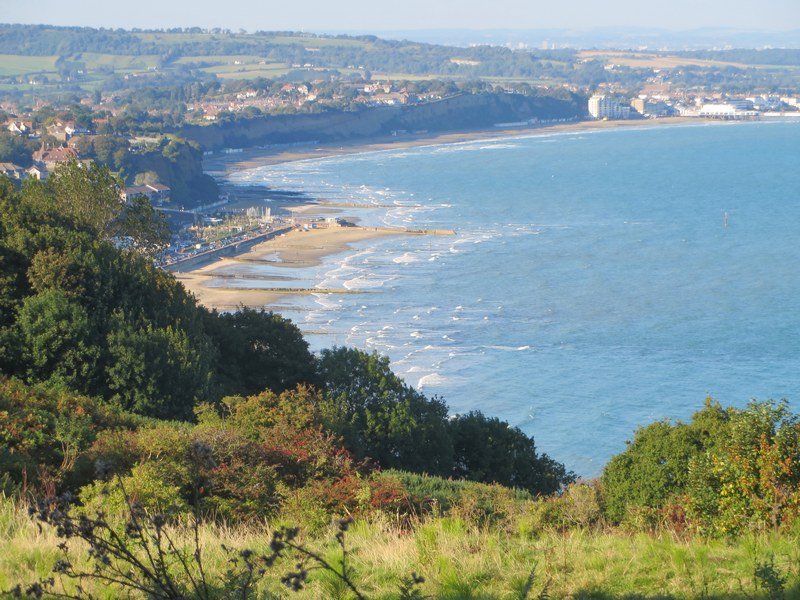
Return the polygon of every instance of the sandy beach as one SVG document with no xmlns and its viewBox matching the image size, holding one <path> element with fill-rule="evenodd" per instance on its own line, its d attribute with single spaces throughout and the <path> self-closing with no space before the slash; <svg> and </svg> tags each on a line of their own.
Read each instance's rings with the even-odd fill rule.
<svg viewBox="0 0 800 600">
<path fill-rule="evenodd" d="M 204 158 L 205 171 L 223 180 L 231 173 L 255 167 L 296 161 L 368 152 L 477 141 L 559 133 L 576 133 L 600 130 L 637 127 L 646 127 L 698 123 L 701 119 L 685 117 L 671 117 L 658 119 L 640 120 L 584 121 L 525 127 L 484 129 L 454 133 L 409 135 L 397 137 L 386 137 L 335 144 L 323 144 L 263 147 L 250 148 L 234 154 L 217 154 Z"/>
<path fill-rule="evenodd" d="M 242 255 L 220 259 L 210 264 L 185 272 L 176 272 L 176 277 L 207 307 L 222 310 L 232 310 L 242 306 L 256 308 L 273 307 L 289 297 L 317 292 L 351 293 L 347 290 L 325 290 L 301 288 L 295 278 L 278 275 L 266 277 L 253 274 L 253 267 L 259 263 L 279 268 L 305 268 L 318 265 L 324 257 L 345 251 L 354 243 L 378 237 L 410 234 L 401 230 L 379 229 L 355 227 L 337 227 L 328 229 L 297 230 L 257 245 Z M 638 127 L 649 127 L 698 122 L 694 119 L 676 117 L 654 120 L 620 121 L 586 121 L 543 126 L 507 129 L 490 129 L 434 135 L 391 137 L 349 143 L 284 147 L 265 147 L 249 149 L 233 154 L 220 154 L 208 157 L 204 161 L 205 170 L 224 183 L 232 173 L 259 166 L 366 152 L 526 136 Z M 283 200 L 282 207 L 307 216 L 327 216 L 336 213 L 353 222 L 358 222 L 358 206 L 319 202 L 302 196 Z M 253 287 L 241 287 L 233 282 L 237 280 L 251 280 Z M 254 287 L 257 281 L 263 282 L 263 287 Z"/>
<path fill-rule="evenodd" d="M 296 278 L 278 273 L 265 276 L 254 274 L 254 266 L 268 265 L 276 270 L 306 268 L 319 265 L 324 257 L 345 251 L 353 244 L 365 240 L 394 235 L 411 235 L 400 229 L 352 227 L 333 227 L 307 230 L 298 229 L 256 245 L 246 253 L 233 257 L 222 258 L 210 264 L 185 272 L 176 272 L 175 276 L 206 307 L 221 310 L 232 310 L 243 306 L 253 308 L 269 307 L 291 296 L 313 293 L 352 293 L 345 289 L 329 289 L 323 290 L 301 287 Z M 230 285 L 233 279 L 263 282 L 266 289 Z"/>
</svg>

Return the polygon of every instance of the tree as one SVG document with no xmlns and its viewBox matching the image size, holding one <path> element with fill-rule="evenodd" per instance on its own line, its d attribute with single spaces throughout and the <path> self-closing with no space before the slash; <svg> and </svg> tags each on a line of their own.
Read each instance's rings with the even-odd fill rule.
<svg viewBox="0 0 800 600">
<path fill-rule="evenodd" d="M 34 142 L 21 135 L 17 135 L 7 131 L 0 131 L 0 162 L 10 162 L 26 168 L 32 164 L 32 154 L 35 149 Z"/>
<path fill-rule="evenodd" d="M 92 146 L 91 150 L 95 158 L 101 163 L 106 165 L 115 170 L 120 170 L 124 168 L 129 147 L 129 143 L 126 139 L 111 135 L 98 135 L 91 138 L 92 142 Z"/>
<path fill-rule="evenodd" d="M 498 483 L 502 485 L 523 489 L 535 494 L 553 494 L 576 479 L 574 475 L 566 471 L 564 465 L 553 460 L 545 454 L 537 454 L 534 440 L 519 429 L 495 418 L 490 418 L 478 411 L 454 417 L 449 424 L 454 446 L 454 465 L 453 474 L 458 477 L 485 483 Z"/>
<path fill-rule="evenodd" d="M 111 400 L 126 410 L 139 414 L 164 419 L 187 419 L 192 416 L 194 406 L 207 392 L 211 375 L 209 366 L 213 355 L 210 348 L 203 348 L 188 336 L 186 332 L 173 326 L 161 328 L 149 324 L 135 325 L 118 312 L 114 319 L 118 325 L 110 333 L 107 340 L 109 357 L 105 371 L 106 384 Z"/>
<path fill-rule="evenodd" d="M 391 371 L 388 358 L 342 347 L 321 351 L 318 371 L 327 400 L 336 416 L 334 426 L 343 436 L 347 447 L 357 455 L 369 457 L 385 468 L 395 468 L 440 475 L 449 475 L 452 467 L 452 443 L 447 426 L 447 405 L 438 398 L 429 399 L 406 384 Z"/>
<path fill-rule="evenodd" d="M 235 394 L 246 395 L 256 394 L 268 390 L 279 393 L 303 383 L 313 383 L 315 379 L 315 362 L 299 329 L 290 321 L 270 312 L 242 307 L 238 312 L 221 314 L 211 313 L 206 320 L 206 326 L 219 350 L 217 365 L 216 386 L 220 396 Z"/>
<path fill-rule="evenodd" d="M 22 303 L 16 323 L 21 352 L 22 370 L 29 381 L 44 381 L 62 385 L 72 390 L 87 389 L 96 378 L 99 349 L 93 345 L 92 324 L 85 308 L 58 290 L 48 290 L 39 294 L 27 297 Z"/>
<path fill-rule="evenodd" d="M 121 182 L 106 168 L 94 163 L 86 165 L 74 161 L 70 162 L 55 169 L 52 175 L 47 181 L 47 187 L 56 211 L 73 221 L 77 227 L 87 229 L 105 237 L 113 233 L 111 225 L 119 216 L 122 211 L 122 204 L 120 200 Z"/>
<path fill-rule="evenodd" d="M 126 205 L 113 229 L 116 237 L 130 240 L 130 248 L 144 256 L 151 259 L 156 257 L 169 246 L 171 234 L 169 226 L 163 213 L 155 209 L 148 198 L 144 196 L 135 196 Z"/>
<path fill-rule="evenodd" d="M 800 515 L 800 419 L 789 411 L 786 403 L 760 402 L 753 401 L 744 409 L 732 409 L 726 433 L 716 444 L 692 459 L 688 467 L 687 512 L 699 529 L 705 532 L 726 535 L 736 534 L 744 530 L 775 530 L 794 523 Z"/>
<path fill-rule="evenodd" d="M 614 522 L 620 522 L 625 516 L 630 506 L 660 509 L 680 495 L 685 493 L 689 482 L 689 467 L 692 461 L 708 449 L 715 447 L 726 436 L 729 413 L 709 398 L 703 410 L 696 412 L 689 424 L 679 422 L 659 421 L 637 430 L 633 439 L 622 453 L 614 456 L 605 467 L 601 479 L 604 491 L 606 516 Z"/>
<path fill-rule="evenodd" d="M 680 423 L 675 425 L 665 421 L 660 421 L 638 430 L 625 451 L 613 457 L 604 469 L 602 477 L 606 514 L 612 521 L 618 523 L 625 517 L 629 506 L 653 508 L 660 508 L 686 488 L 689 462 L 702 448 L 689 426 Z"/>
</svg>

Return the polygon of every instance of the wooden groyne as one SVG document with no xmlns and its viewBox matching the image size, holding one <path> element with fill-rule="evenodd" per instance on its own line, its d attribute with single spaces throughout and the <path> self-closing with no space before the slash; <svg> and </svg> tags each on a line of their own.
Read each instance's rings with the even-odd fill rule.
<svg viewBox="0 0 800 600">
<path fill-rule="evenodd" d="M 451 229 L 427 229 L 405 228 L 381 227 L 360 227 L 360 229 L 371 231 L 375 231 L 403 235 L 401 234 L 416 235 L 452 236 L 456 235 L 456 231 Z"/>
<path fill-rule="evenodd" d="M 296 295 L 325 294 L 337 294 L 342 295 L 373 293 L 365 290 L 352 290 L 344 288 L 317 288 L 295 287 L 238 287 L 226 288 L 228 290 L 237 292 L 240 291 L 252 291 Z"/>
<path fill-rule="evenodd" d="M 456 231 L 451 229 L 405 229 L 404 231 L 410 234 L 423 235 L 446 236 L 451 236 L 456 235 Z"/>
</svg>

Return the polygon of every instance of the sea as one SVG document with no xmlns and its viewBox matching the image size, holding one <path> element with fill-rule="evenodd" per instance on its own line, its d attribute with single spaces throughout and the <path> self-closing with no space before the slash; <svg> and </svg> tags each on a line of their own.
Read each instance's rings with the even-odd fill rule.
<svg viewBox="0 0 800 600">
<path fill-rule="evenodd" d="M 344 288 L 357 294 L 316 294 L 291 298 L 275 308 L 302 328 L 313 350 L 344 345 L 389 356 L 394 369 L 408 384 L 445 400 L 454 415 L 476 410 L 506 421 L 534 437 L 537 448 L 586 478 L 598 475 L 610 457 L 623 450 L 637 428 L 662 419 L 689 419 L 709 396 L 726 405 L 744 406 L 751 400 L 786 399 L 795 410 L 800 406 L 800 122 L 764 122 L 655 126 L 536 135 L 371 152 L 252 168 L 232 175 L 234 183 L 303 192 L 326 201 L 370 204 L 370 209 L 349 210 L 363 225 L 455 229 L 454 236 L 398 236 L 365 241 L 313 268 L 298 270 L 261 265 L 259 275 L 279 274 L 314 289 Z M 270 285 L 261 278 L 237 285 Z"/>
</svg>

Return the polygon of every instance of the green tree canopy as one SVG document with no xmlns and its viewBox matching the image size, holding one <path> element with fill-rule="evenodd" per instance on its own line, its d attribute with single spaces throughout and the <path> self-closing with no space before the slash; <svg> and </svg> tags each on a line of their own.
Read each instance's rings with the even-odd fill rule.
<svg viewBox="0 0 800 600">
<path fill-rule="evenodd" d="M 614 522 L 619 522 L 625 517 L 629 507 L 661 508 L 685 491 L 689 480 L 689 465 L 692 460 L 718 443 L 724 437 L 729 417 L 728 412 L 709 399 L 704 409 L 694 414 L 690 423 L 659 421 L 637 430 L 633 440 L 629 442 L 625 451 L 613 457 L 603 470 L 602 481 L 604 491 L 606 515 Z"/>
<path fill-rule="evenodd" d="M 454 476 L 484 483 L 496 483 L 525 490 L 538 494 L 552 494 L 575 479 L 574 475 L 566 471 L 565 467 L 545 454 L 537 454 L 533 439 L 517 428 L 496 418 L 488 417 L 478 411 L 454 417 L 449 424 L 454 446 Z"/>
<path fill-rule="evenodd" d="M 452 442 L 447 426 L 447 406 L 438 398 L 429 399 L 406 384 L 391 371 L 388 358 L 353 349 L 341 347 L 321 351 L 318 372 L 347 447 L 360 456 L 368 456 L 384 468 L 396 468 L 449 476 L 452 469 Z"/>
<path fill-rule="evenodd" d="M 279 393 L 295 387 L 300 383 L 312 383 L 315 379 L 315 361 L 299 329 L 290 321 L 268 311 L 243 308 L 233 313 L 211 313 L 206 320 L 206 329 L 211 333 L 219 350 L 219 355 L 216 382 L 220 395 L 239 394 L 250 395 L 269 390 Z"/>
</svg>

